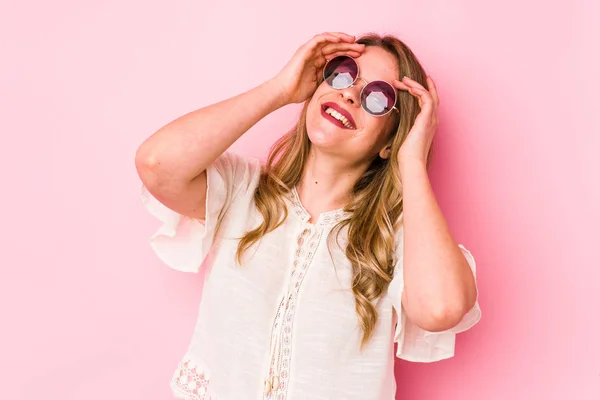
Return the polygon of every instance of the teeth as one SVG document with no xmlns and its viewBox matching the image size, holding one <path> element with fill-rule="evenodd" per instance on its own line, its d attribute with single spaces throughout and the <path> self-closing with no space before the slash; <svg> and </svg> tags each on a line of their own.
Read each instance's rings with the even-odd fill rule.
<svg viewBox="0 0 600 400">
<path fill-rule="evenodd" d="M 345 117 L 340 113 L 336 111 L 329 107 L 327 107 L 325 111 L 326 113 L 331 115 L 335 118 L 343 123 L 346 127 L 351 129 L 353 127 L 352 126 L 349 122 L 346 117 Z"/>
</svg>

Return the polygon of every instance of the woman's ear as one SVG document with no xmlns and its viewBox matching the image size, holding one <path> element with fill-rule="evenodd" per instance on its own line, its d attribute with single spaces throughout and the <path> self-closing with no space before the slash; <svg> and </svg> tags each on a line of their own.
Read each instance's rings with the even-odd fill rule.
<svg viewBox="0 0 600 400">
<path fill-rule="evenodd" d="M 391 150 L 392 146 L 391 143 L 389 144 L 381 150 L 380 149 L 379 156 L 383 159 L 388 159 L 391 155 Z"/>
</svg>

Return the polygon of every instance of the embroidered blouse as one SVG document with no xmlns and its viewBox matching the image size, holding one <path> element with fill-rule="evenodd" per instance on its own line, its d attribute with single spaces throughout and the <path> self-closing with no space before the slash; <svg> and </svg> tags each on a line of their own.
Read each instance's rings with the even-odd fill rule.
<svg viewBox="0 0 600 400">
<path fill-rule="evenodd" d="M 328 250 L 328 234 L 337 223 L 349 215 L 342 209 L 321 213 L 315 223 L 309 223 L 310 216 L 301 203 L 295 187 L 285 199 L 290 214 L 283 224 L 265 236 L 245 253 L 242 266 L 236 264 L 235 255 L 239 237 L 259 225 L 262 216 L 255 207 L 253 196 L 262 168 L 258 160 L 227 151 L 207 168 L 206 220 L 201 220 L 181 215 L 163 205 L 142 185 L 142 201 L 149 212 L 162 223 L 150 239 L 151 246 L 158 257 L 170 267 L 180 271 L 195 273 L 206 267 L 201 304 L 191 341 L 172 377 L 170 385 L 175 398 L 187 400 L 331 400 L 378 400 L 395 398 L 394 357 L 416 362 L 431 362 L 453 357 L 456 334 L 468 329 L 479 321 L 481 314 L 478 301 L 455 328 L 440 332 L 428 332 L 411 323 L 400 306 L 403 286 L 402 255 L 402 228 L 397 235 L 394 276 L 386 292 L 376 303 L 378 321 L 369 342 L 360 350 L 362 335 L 351 290 L 351 264 L 343 252 L 344 230 L 340 233 L 339 247 L 333 239 Z M 458 245 L 475 274 L 474 257 L 463 245 Z M 216 233 L 218 218 L 221 225 Z"/>
</svg>

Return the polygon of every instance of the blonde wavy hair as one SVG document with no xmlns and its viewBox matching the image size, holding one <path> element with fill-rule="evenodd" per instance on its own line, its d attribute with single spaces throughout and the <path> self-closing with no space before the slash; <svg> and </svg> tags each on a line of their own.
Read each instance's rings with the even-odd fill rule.
<svg viewBox="0 0 600 400">
<path fill-rule="evenodd" d="M 352 291 L 355 298 L 355 308 L 363 334 L 361 348 L 369 340 L 378 318 L 375 302 L 386 290 L 393 276 L 395 260 L 395 233 L 402 224 L 403 198 L 398 162 L 398 152 L 409 132 L 420 110 L 417 100 L 408 91 L 398 91 L 396 106 L 401 112 L 392 114 L 393 121 L 387 124 L 391 146 L 391 155 L 387 160 L 376 156 L 362 176 L 356 181 L 352 189 L 352 201 L 343 209 L 351 213 L 350 218 L 340 221 L 331 231 L 329 240 L 347 226 L 347 242 L 345 253 L 352 266 Z M 310 98 L 305 101 L 298 121 L 295 126 L 271 146 L 267 161 L 254 195 L 255 204 L 263 217 L 261 224 L 248 232 L 240 239 L 236 255 L 237 262 L 241 264 L 243 253 L 264 236 L 281 225 L 289 214 L 283 197 L 299 183 L 311 146 L 307 133 L 306 118 Z M 382 36 L 376 33 L 368 33 L 359 37 L 356 42 L 371 46 L 379 46 L 396 57 L 401 79 L 404 74 L 427 88 L 426 73 L 409 47 L 399 39 L 391 35 Z M 430 149 L 427 159 L 427 168 L 429 168 L 432 153 Z M 323 82 L 322 76 L 317 84 Z"/>
</svg>

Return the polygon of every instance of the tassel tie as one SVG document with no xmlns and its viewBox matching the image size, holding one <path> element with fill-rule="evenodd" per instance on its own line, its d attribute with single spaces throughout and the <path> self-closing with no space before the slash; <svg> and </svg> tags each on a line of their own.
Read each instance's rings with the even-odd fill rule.
<svg viewBox="0 0 600 400">
<path fill-rule="evenodd" d="M 280 373 L 281 361 L 282 335 L 282 330 L 283 328 L 285 315 L 287 314 L 289 302 L 293 294 L 288 292 L 288 294 L 284 300 L 284 304 L 282 304 L 279 321 L 276 320 L 274 330 L 275 336 L 271 343 L 270 354 L 269 373 L 264 383 L 264 393 L 267 397 L 272 392 L 279 390 L 281 381 Z"/>
</svg>

